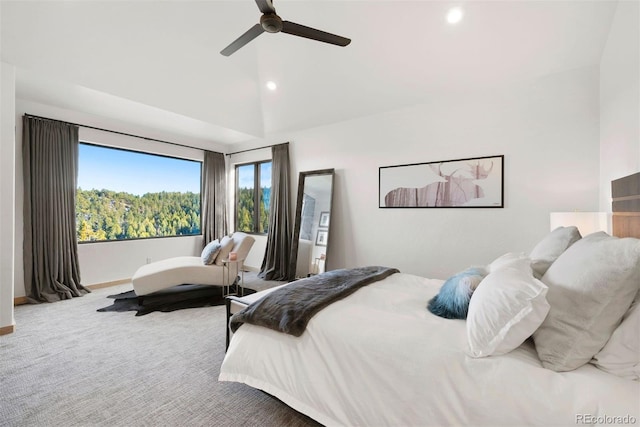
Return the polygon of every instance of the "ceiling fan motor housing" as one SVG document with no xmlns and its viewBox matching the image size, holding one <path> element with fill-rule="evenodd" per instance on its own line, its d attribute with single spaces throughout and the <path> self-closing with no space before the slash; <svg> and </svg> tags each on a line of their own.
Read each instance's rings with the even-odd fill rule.
<svg viewBox="0 0 640 427">
<path fill-rule="evenodd" d="M 276 33 L 282 31 L 282 20 L 279 16 L 274 13 L 269 13 L 267 14 L 263 14 L 260 19 L 260 23 L 263 28 L 266 32 L 272 33 Z"/>
</svg>

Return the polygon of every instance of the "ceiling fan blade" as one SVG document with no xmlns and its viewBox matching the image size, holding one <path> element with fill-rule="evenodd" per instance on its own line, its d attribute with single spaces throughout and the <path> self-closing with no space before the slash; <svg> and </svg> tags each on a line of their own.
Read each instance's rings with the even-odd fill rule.
<svg viewBox="0 0 640 427">
<path fill-rule="evenodd" d="M 282 21 L 283 26 L 281 31 L 285 33 L 307 38 L 323 42 L 340 46 L 347 46 L 351 41 L 350 39 L 336 35 L 288 21 Z"/>
<path fill-rule="evenodd" d="M 270 13 L 276 13 L 275 9 L 271 0 L 255 0 L 257 5 L 259 9 L 263 14 Z"/>
<path fill-rule="evenodd" d="M 220 53 L 225 56 L 229 56 L 248 43 L 264 32 L 264 30 L 260 24 L 256 24 L 252 27 L 237 39 L 221 51 Z"/>
</svg>

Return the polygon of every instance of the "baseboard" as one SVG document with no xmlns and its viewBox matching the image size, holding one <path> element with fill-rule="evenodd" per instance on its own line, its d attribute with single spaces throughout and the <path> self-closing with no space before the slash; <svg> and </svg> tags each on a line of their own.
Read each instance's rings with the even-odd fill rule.
<svg viewBox="0 0 640 427">
<path fill-rule="evenodd" d="M 99 289 L 114 286 L 123 284 L 131 282 L 131 281 L 130 277 L 126 279 L 122 279 L 114 281 L 95 284 L 90 285 L 86 285 L 85 287 L 91 289 Z"/>
<path fill-rule="evenodd" d="M 258 272 L 260 271 L 260 268 L 248 266 L 244 265 L 246 266 L 243 266 L 243 270 L 245 271 Z"/>
<path fill-rule="evenodd" d="M 10 334 L 14 332 L 15 330 L 15 325 L 10 325 L 8 326 L 0 327 L 0 336 Z"/>
<path fill-rule="evenodd" d="M 126 279 L 122 279 L 114 281 L 95 284 L 87 285 L 84 287 L 94 290 L 114 286 L 123 284 L 131 282 L 130 278 Z M 14 306 L 22 305 L 28 303 L 28 300 L 26 296 L 14 297 Z"/>
<path fill-rule="evenodd" d="M 25 296 L 21 296 L 19 297 L 15 297 L 14 300 L 14 306 L 16 306 L 26 304 L 28 303 L 27 297 Z"/>
</svg>

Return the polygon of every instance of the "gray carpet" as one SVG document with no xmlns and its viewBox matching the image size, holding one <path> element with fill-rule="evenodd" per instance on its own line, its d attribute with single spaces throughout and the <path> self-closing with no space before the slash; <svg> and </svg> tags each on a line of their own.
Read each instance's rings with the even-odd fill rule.
<svg viewBox="0 0 640 427">
<path fill-rule="evenodd" d="M 319 426 L 315 422 L 291 409 L 276 399 L 262 392 L 240 384 L 217 382 L 219 370 L 224 355 L 225 333 L 225 306 L 186 309 L 168 313 L 156 312 L 137 318 L 134 312 L 97 312 L 107 301 L 107 295 L 132 289 L 130 283 L 97 290 L 83 297 L 50 304 L 16 306 L 16 332 L 0 337 L 0 426 Z M 265 288 L 279 283 L 260 283 L 251 272 L 244 280 L 255 288 Z"/>
</svg>

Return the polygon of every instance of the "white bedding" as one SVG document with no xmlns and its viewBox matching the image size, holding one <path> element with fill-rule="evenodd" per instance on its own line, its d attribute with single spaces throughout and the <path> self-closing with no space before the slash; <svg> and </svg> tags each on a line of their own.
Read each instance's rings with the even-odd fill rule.
<svg viewBox="0 0 640 427">
<path fill-rule="evenodd" d="M 426 310 L 426 302 L 437 293 L 442 281 L 398 273 L 382 281 L 369 285 L 318 313 L 309 323 L 306 332 L 299 338 L 245 323 L 234 335 L 222 365 L 219 380 L 240 382 L 265 391 L 297 410 L 326 425 L 391 426 L 495 425 L 516 426 L 526 425 L 571 426 L 604 420 L 625 423 L 623 418 L 640 423 L 640 384 L 605 372 L 589 364 L 571 372 L 559 373 L 543 368 L 530 341 L 507 355 L 478 359 L 467 356 L 465 321 L 439 318 Z"/>
</svg>

